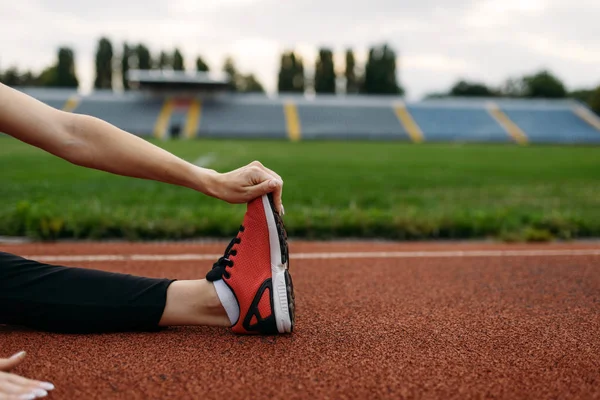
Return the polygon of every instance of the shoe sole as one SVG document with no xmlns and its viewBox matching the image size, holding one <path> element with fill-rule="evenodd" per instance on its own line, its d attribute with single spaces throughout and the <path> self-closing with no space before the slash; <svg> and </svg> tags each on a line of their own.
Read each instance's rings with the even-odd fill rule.
<svg viewBox="0 0 600 400">
<path fill-rule="evenodd" d="M 273 200 L 272 195 L 269 194 L 262 197 L 268 227 L 271 261 L 273 306 L 277 329 L 279 333 L 292 333 L 295 321 L 295 300 L 292 280 L 289 271 L 289 254 L 287 242 L 287 234 L 281 217 L 277 212 Z"/>
</svg>

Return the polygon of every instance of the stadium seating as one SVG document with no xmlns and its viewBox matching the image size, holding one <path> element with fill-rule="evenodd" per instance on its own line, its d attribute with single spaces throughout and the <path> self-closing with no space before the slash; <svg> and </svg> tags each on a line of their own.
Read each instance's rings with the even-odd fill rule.
<svg viewBox="0 0 600 400">
<path fill-rule="evenodd" d="M 505 114 L 523 130 L 532 143 L 568 143 L 572 144 L 593 143 L 600 143 L 600 132 L 591 125 L 586 122 L 569 109 L 521 109 L 509 108 L 504 110 Z"/>
<path fill-rule="evenodd" d="M 189 104 L 179 105 L 168 111 L 160 132 L 170 132 L 188 126 L 187 136 L 196 137 L 257 138 L 279 138 L 298 137 L 303 140 L 326 139 L 350 140 L 361 139 L 410 141 L 422 138 L 427 142 L 520 142 L 568 144 L 600 144 L 600 120 L 587 121 L 574 111 L 581 110 L 582 104 L 572 101 L 485 99 L 435 99 L 416 102 L 400 103 L 400 99 L 381 96 L 317 96 L 287 95 L 272 97 L 262 95 L 227 94 L 200 100 L 197 115 L 197 123 L 188 124 L 191 114 Z M 54 107 L 95 116 L 137 135 L 154 136 L 161 118 L 168 109 L 164 98 L 148 96 L 135 91 L 118 94 L 102 90 L 86 96 L 79 96 L 71 90 L 55 89 L 29 89 L 24 91 Z"/>
<path fill-rule="evenodd" d="M 77 92 L 71 89 L 56 89 L 34 88 L 26 88 L 20 90 L 54 108 L 59 109 L 63 109 L 70 98 L 78 94 Z"/>
<path fill-rule="evenodd" d="M 451 106 L 419 104 L 409 105 L 407 108 L 417 124 L 421 128 L 425 141 L 436 141 L 447 142 L 451 141 L 464 142 L 506 142 L 510 141 L 510 137 L 504 130 L 483 107 Z"/>
<path fill-rule="evenodd" d="M 224 137 L 257 138 L 263 137 L 270 138 L 287 138 L 286 123 L 282 104 L 260 97 L 247 96 L 249 97 L 230 98 L 223 100 L 203 101 L 198 137 Z"/>
<path fill-rule="evenodd" d="M 324 107 L 318 104 L 298 105 L 298 112 L 301 124 L 302 135 L 303 139 L 355 139 L 359 138 L 378 139 L 408 139 L 406 133 L 400 124 L 391 107 L 330 106 Z"/>
<path fill-rule="evenodd" d="M 163 105 L 162 99 L 141 99 L 133 93 L 115 95 L 108 93 L 98 93 L 91 96 L 83 97 L 75 110 L 76 113 L 93 115 L 136 135 L 152 135 L 156 121 Z"/>
</svg>

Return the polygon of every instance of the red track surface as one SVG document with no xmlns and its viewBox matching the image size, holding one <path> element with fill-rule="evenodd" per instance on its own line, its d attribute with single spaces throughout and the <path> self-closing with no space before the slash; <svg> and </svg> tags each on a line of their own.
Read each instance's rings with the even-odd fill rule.
<svg viewBox="0 0 600 400">
<path fill-rule="evenodd" d="M 297 312 L 296 329 L 293 335 L 274 337 L 239 337 L 223 329 L 200 327 L 171 328 L 157 333 L 86 335 L 65 335 L 36 332 L 12 327 L 0 327 L 0 348 L 4 357 L 24 348 L 30 354 L 28 361 L 16 371 L 26 376 L 51 381 L 58 387 L 49 397 L 57 399 L 146 399 L 187 398 L 200 399 L 303 398 L 415 398 L 600 399 L 600 255 L 544 256 L 378 258 L 313 260 L 293 258 L 295 253 L 377 251 L 446 251 L 488 249 L 600 249 L 600 244 L 516 246 L 484 244 L 290 243 L 291 269 L 296 291 Z M 224 244 L 87 244 L 0 245 L 0 249 L 22 255 L 221 253 Z M 75 265 L 150 276 L 186 279 L 202 278 L 212 261 L 144 261 L 82 262 Z"/>
</svg>

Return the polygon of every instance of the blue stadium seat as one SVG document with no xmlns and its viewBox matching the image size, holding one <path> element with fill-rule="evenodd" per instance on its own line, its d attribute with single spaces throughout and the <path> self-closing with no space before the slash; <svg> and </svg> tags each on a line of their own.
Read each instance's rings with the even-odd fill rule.
<svg viewBox="0 0 600 400">
<path fill-rule="evenodd" d="M 254 138 L 286 138 L 286 123 L 282 104 L 271 102 L 233 101 L 207 101 L 202 106 L 199 131 L 198 137 L 231 137 Z"/>
<path fill-rule="evenodd" d="M 132 96 L 124 95 L 95 95 L 83 98 L 81 102 L 74 112 L 82 114 L 89 114 L 104 120 L 122 129 L 134 134 L 147 136 L 152 135 L 155 124 L 163 105 L 162 99 L 140 99 L 132 100 Z"/>
<path fill-rule="evenodd" d="M 198 131 L 198 137 L 251 138 L 287 138 L 285 105 L 288 101 L 296 106 L 302 139 L 368 139 L 409 141 L 409 136 L 394 111 L 396 98 L 381 96 L 335 96 L 323 95 L 312 97 L 291 94 L 272 98 L 263 95 L 243 94 L 233 94 L 202 100 Z M 600 131 L 590 125 L 573 112 L 573 107 L 578 104 L 568 100 L 450 98 L 407 103 L 407 110 L 422 132 L 426 142 L 487 142 L 510 143 L 514 140 L 489 113 L 486 107 L 488 101 L 493 101 L 525 134 L 530 142 L 566 144 L 600 143 Z M 96 116 L 134 134 L 151 136 L 164 103 L 161 97 L 148 97 L 134 91 L 116 95 L 109 91 L 96 91 L 90 95 L 80 97 L 80 102 L 74 112 Z M 23 91 L 55 108 L 61 109 L 77 92 L 71 89 L 24 88 Z M 173 109 L 167 130 L 176 127 L 183 128 L 186 124 L 188 115 L 186 107 Z"/>
<path fill-rule="evenodd" d="M 416 105 L 407 105 L 408 110 L 421 129 L 424 135 L 425 141 L 436 141 L 449 142 L 453 141 L 468 142 L 510 142 L 511 138 L 489 113 L 485 108 L 466 107 L 462 108 L 451 106 L 442 106 Z"/>
<path fill-rule="evenodd" d="M 521 109 L 505 107 L 503 110 L 507 116 L 523 130 L 531 142 L 546 143 L 563 143 L 567 144 L 600 143 L 600 132 L 578 116 L 570 109 Z"/>
<path fill-rule="evenodd" d="M 316 102 L 312 104 L 298 104 L 297 108 L 300 121 L 303 139 L 352 139 L 409 140 L 409 137 L 397 118 L 391 105 L 380 106 L 341 105 L 331 104 L 323 105 Z"/>
<path fill-rule="evenodd" d="M 63 109 L 66 103 L 72 96 L 77 94 L 76 90 L 70 89 L 60 89 L 38 88 L 19 88 L 19 90 L 54 108 L 59 109 Z"/>
</svg>

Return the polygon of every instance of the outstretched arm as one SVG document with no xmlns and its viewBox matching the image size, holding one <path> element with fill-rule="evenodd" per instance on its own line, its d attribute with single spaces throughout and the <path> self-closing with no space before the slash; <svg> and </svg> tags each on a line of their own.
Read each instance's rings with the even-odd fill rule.
<svg viewBox="0 0 600 400">
<path fill-rule="evenodd" d="M 95 117 L 64 112 L 53 108 L 23 93 L 0 84 L 0 131 L 80 166 L 96 169 L 120 175 L 157 181 L 187 187 L 231 203 L 244 203 L 264 194 L 273 192 L 277 210 L 282 212 L 281 197 L 283 183 L 280 176 L 256 161 L 246 166 L 227 173 L 218 173 L 213 170 L 198 167 L 140 138 Z"/>
</svg>

